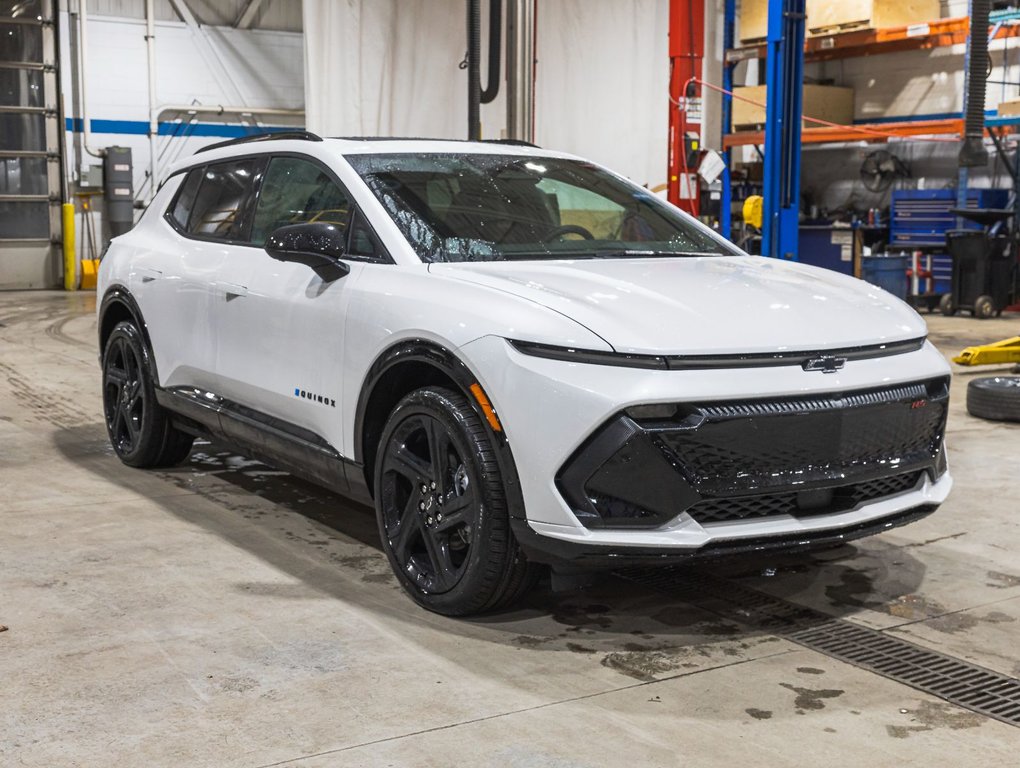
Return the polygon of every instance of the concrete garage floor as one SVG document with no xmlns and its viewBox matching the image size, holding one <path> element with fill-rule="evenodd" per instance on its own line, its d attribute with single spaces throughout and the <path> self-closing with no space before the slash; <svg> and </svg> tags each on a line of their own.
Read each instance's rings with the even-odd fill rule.
<svg viewBox="0 0 1020 768">
<path fill-rule="evenodd" d="M 108 446 L 100 414 L 93 294 L 0 293 L 0 623 L 10 628 L 0 634 L 0 764 L 36 766 L 454 766 L 752 765 L 800 766 L 826 759 L 841 766 L 1016 765 L 1020 730 L 800 645 L 744 599 L 762 593 L 1010 675 L 1020 677 L 1020 525 L 1017 484 L 1020 473 L 1020 427 L 973 420 L 963 409 L 966 381 L 989 371 L 957 371 L 950 425 L 950 461 L 957 488 L 941 510 L 918 524 L 819 555 L 762 559 L 702 570 L 717 589 L 732 585 L 733 601 L 708 598 L 689 583 L 652 589 L 611 576 L 585 591 L 554 595 L 543 586 L 515 613 L 469 621 L 446 619 L 420 611 L 398 590 L 379 549 L 372 513 L 278 472 L 207 445 L 198 445 L 187 465 L 169 472 L 143 472 L 122 467 Z M 948 355 L 967 344 L 1020 334 L 1020 316 L 987 321 L 930 316 L 932 337 Z"/>
</svg>

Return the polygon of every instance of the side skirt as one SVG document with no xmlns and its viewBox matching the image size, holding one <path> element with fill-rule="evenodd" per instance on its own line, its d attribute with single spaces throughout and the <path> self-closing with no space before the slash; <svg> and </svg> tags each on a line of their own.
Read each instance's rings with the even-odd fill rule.
<svg viewBox="0 0 1020 768">
<path fill-rule="evenodd" d="M 311 431 L 209 393 L 187 388 L 162 389 L 156 388 L 156 401 L 173 414 L 173 424 L 183 431 L 221 443 L 242 453 L 370 506 L 373 502 L 365 483 L 363 466 L 345 458 L 325 440 Z"/>
</svg>

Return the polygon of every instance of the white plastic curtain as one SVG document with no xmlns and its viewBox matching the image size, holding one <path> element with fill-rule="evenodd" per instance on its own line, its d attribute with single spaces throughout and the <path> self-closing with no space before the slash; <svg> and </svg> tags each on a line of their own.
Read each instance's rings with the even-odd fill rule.
<svg viewBox="0 0 1020 768">
<path fill-rule="evenodd" d="M 408 136 L 462 138 L 466 136 L 466 71 L 458 68 L 466 52 L 466 0 L 304 0 L 306 121 L 309 129 L 326 136 Z M 668 98 L 668 0 L 537 0 L 536 142 L 543 147 L 577 153 L 604 164 L 651 188 L 666 181 Z M 505 81 L 495 102 L 482 107 L 482 131 L 485 138 L 500 138 L 505 127 Z M 483 1 L 483 83 L 486 78 L 487 2 Z"/>
</svg>

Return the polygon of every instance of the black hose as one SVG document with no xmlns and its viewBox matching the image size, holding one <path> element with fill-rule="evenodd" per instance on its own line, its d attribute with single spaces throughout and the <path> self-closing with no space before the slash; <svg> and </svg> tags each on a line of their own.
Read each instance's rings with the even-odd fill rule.
<svg viewBox="0 0 1020 768">
<path fill-rule="evenodd" d="M 988 39 L 989 16 L 991 7 L 991 0 L 972 0 L 971 9 L 970 36 L 968 42 L 969 63 L 967 75 L 966 103 L 964 107 L 965 126 L 963 143 L 959 155 L 959 164 L 963 167 L 979 167 L 987 164 L 988 154 L 983 142 L 985 118 L 986 81 L 989 68 Z"/>
<path fill-rule="evenodd" d="M 499 92 L 501 70 L 502 10 L 502 0 L 490 0 L 489 9 L 489 29 L 487 85 L 480 93 L 480 103 L 485 104 L 491 103 L 495 99 Z"/>
<path fill-rule="evenodd" d="M 468 140 L 476 141 L 481 138 L 480 113 L 480 47 L 481 27 L 480 0 L 467 0 L 467 24 L 468 46 L 467 64 L 468 76 Z"/>
</svg>

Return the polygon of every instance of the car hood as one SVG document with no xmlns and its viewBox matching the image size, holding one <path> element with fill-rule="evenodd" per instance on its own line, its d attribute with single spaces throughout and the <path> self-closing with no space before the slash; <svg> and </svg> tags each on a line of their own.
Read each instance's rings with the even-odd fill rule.
<svg viewBox="0 0 1020 768">
<path fill-rule="evenodd" d="M 699 354 L 804 351 L 845 348 L 922 337 L 927 332 L 923 319 L 904 302 L 873 285 L 829 270 L 754 256 L 696 257 L 589 259 L 571 261 L 519 262 L 437 263 L 430 265 L 431 273 L 511 293 L 570 317 L 604 339 L 618 352 L 641 354 Z"/>
</svg>

